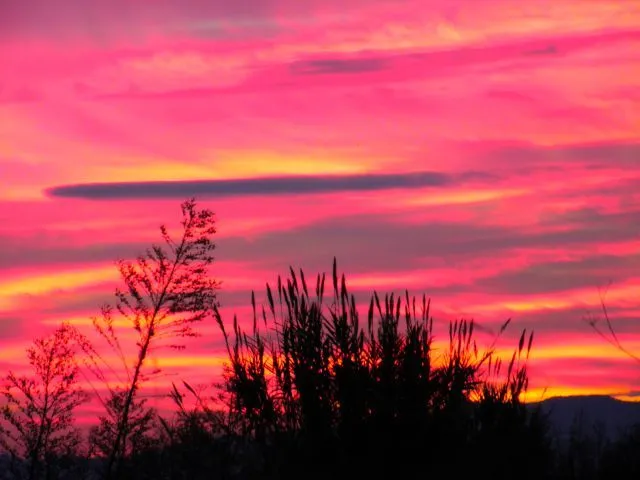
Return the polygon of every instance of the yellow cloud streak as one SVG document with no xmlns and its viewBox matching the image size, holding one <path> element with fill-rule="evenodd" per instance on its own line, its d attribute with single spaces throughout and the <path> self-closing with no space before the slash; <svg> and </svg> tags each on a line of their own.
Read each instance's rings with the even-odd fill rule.
<svg viewBox="0 0 640 480">
<path fill-rule="evenodd" d="M 215 172 L 217 178 L 240 178 L 281 175 L 312 175 L 317 174 L 330 175 L 366 173 L 370 167 L 365 159 L 361 161 L 343 158 L 335 155 L 312 153 L 291 155 L 265 151 L 248 151 L 239 152 L 217 152 L 211 162 L 212 168 Z"/>
<path fill-rule="evenodd" d="M 85 286 L 100 283 L 107 281 L 115 280 L 118 275 L 117 269 L 112 266 L 100 266 L 89 268 L 71 270 L 52 273 L 30 275 L 19 278 L 6 280 L 0 283 L 0 309 L 5 308 L 10 308 L 13 304 L 13 297 L 21 295 L 44 295 L 55 291 L 75 289 Z"/>
<path fill-rule="evenodd" d="M 18 360 L 22 363 L 27 363 L 23 361 L 26 360 L 26 353 L 24 345 L 20 345 L 16 346 L 3 346 L 0 350 L 0 362 L 14 362 Z"/>
<path fill-rule="evenodd" d="M 437 193 L 430 193 L 409 199 L 405 203 L 410 206 L 425 206 L 446 205 L 463 204 L 478 203 L 524 195 L 530 193 L 525 189 L 507 189 L 505 190 L 464 190 L 451 192 Z"/>
<path fill-rule="evenodd" d="M 65 322 L 76 327 L 83 327 L 92 326 L 93 322 L 90 316 L 76 317 L 52 318 L 43 320 L 41 323 L 45 325 L 58 325 Z M 123 317 L 118 316 L 114 316 L 113 321 L 114 327 L 119 328 L 123 328 L 127 329 L 132 327 L 132 323 Z"/>
<path fill-rule="evenodd" d="M 538 387 L 530 388 L 522 398 L 527 402 L 535 402 L 554 397 L 558 397 L 582 395 L 607 395 L 612 396 L 621 400 L 630 401 L 640 401 L 640 397 L 626 395 L 622 392 L 628 391 L 628 386 L 591 386 L 587 387 L 565 386 L 560 386 L 548 387 L 540 386 Z"/>
<path fill-rule="evenodd" d="M 169 159 L 130 157 L 128 161 L 113 165 L 98 165 L 92 168 L 90 174 L 104 182 L 115 181 L 121 182 L 152 181 L 182 181 L 208 179 L 227 179 L 250 178 L 286 175 L 312 175 L 317 174 L 332 175 L 366 173 L 370 167 L 366 161 L 356 161 L 349 159 L 331 157 L 317 154 L 289 155 L 265 151 L 245 151 L 210 154 L 204 154 L 200 162 L 187 164 Z M 140 167 L 153 164 L 153 169 L 149 170 Z"/>
<path fill-rule="evenodd" d="M 531 350 L 530 359 L 533 363 L 537 360 L 557 360 L 560 367 L 563 360 L 572 360 L 576 359 L 593 360 L 628 360 L 628 356 L 622 352 L 604 342 L 594 333 L 595 338 L 593 342 L 587 343 L 573 343 L 570 336 L 567 337 L 566 343 L 559 345 L 547 345 L 534 343 Z M 505 347 L 496 349 L 496 355 L 504 360 L 510 360 L 512 354 L 516 343 L 511 347 Z M 640 351 L 640 344 L 636 342 L 627 342 L 626 347 L 632 351 Z"/>
<path fill-rule="evenodd" d="M 560 310 L 580 306 L 588 306 L 599 311 L 601 300 L 598 289 L 594 287 L 593 289 L 585 289 L 563 292 L 548 297 L 540 296 L 511 300 L 500 300 L 490 303 L 471 306 L 467 309 L 476 313 L 500 312 L 507 310 L 514 312 L 525 312 L 541 310 Z M 635 299 L 640 288 L 637 283 L 629 283 L 618 286 L 614 286 L 602 293 L 602 301 L 609 305 L 617 304 Z"/>
<path fill-rule="evenodd" d="M 159 357 L 153 360 L 153 365 L 159 368 L 190 368 L 213 367 L 222 367 L 229 359 L 225 356 L 201 355 L 188 355 L 190 356 Z"/>
</svg>

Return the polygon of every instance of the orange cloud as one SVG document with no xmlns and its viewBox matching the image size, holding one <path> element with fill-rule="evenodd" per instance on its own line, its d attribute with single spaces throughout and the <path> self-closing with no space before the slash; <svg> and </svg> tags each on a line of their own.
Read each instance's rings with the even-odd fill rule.
<svg viewBox="0 0 640 480">
<path fill-rule="evenodd" d="M 0 283 L 0 309 L 9 309 L 16 305 L 17 300 L 23 296 L 35 296 L 49 294 L 58 291 L 71 290 L 90 285 L 111 281 L 118 278 L 118 271 L 112 266 L 88 266 L 83 268 L 40 274 L 34 273 L 26 275 L 16 275 L 17 278 L 6 280 Z"/>
</svg>

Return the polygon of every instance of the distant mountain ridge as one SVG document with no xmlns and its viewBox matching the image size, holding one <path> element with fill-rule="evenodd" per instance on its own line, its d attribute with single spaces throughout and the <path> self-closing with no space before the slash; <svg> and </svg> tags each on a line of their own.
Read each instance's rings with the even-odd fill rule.
<svg viewBox="0 0 640 480">
<path fill-rule="evenodd" d="M 607 437 L 613 440 L 619 437 L 621 433 L 633 426 L 640 423 L 640 402 L 632 402 L 619 400 L 609 396 L 599 395 L 554 397 L 538 402 L 527 403 L 532 408 L 539 406 L 548 416 L 552 429 L 562 437 L 568 437 L 573 425 L 578 425 L 581 433 L 593 435 L 599 427 Z"/>
</svg>

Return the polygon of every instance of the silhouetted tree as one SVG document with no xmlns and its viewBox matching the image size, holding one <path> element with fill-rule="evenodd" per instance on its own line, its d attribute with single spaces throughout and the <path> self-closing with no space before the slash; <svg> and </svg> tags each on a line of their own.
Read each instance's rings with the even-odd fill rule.
<svg viewBox="0 0 640 480">
<path fill-rule="evenodd" d="M 94 319 L 94 328 L 120 358 L 127 378 L 119 379 L 123 388 L 110 388 L 104 363 L 90 345 L 85 346 L 92 357 L 91 365 L 95 374 L 109 386 L 108 398 L 103 400 L 108 413 L 100 418 L 101 424 L 91 437 L 100 443 L 95 447 L 107 454 L 105 477 L 110 478 L 117 474 L 118 465 L 134 440 L 153 414 L 138 397 L 139 389 L 148 376 L 143 370 L 146 361 L 153 351 L 162 347 L 181 349 L 185 346 L 175 342 L 180 338 L 195 336 L 194 324 L 210 315 L 217 304 L 216 293 L 219 283 L 210 276 L 209 268 L 213 261 L 214 244 L 211 237 L 216 233 L 214 213 L 206 209 L 198 209 L 193 199 L 182 203 L 182 231 L 178 238 L 172 237 L 165 225 L 160 228 L 164 245 L 154 245 L 134 261 L 118 261 L 118 268 L 125 287 L 116 291 L 117 304 L 103 307 L 101 316 Z M 135 334 L 137 353 L 132 361 L 128 361 L 117 332 L 115 318 L 125 319 Z"/>
<path fill-rule="evenodd" d="M 145 448 L 150 440 L 148 435 L 153 426 L 155 411 L 146 407 L 146 399 L 134 398 L 129 409 L 127 434 L 119 446 L 120 450 L 117 454 L 118 458 L 123 458 L 133 456 Z M 100 416 L 98 425 L 91 428 L 89 438 L 92 452 L 104 456 L 108 456 L 115 443 L 119 418 L 123 411 L 123 407 L 126 397 L 126 390 L 113 391 L 106 404 L 106 415 Z"/>
<path fill-rule="evenodd" d="M 56 456 L 74 454 L 80 442 L 80 437 L 74 425 L 73 415 L 75 408 L 87 400 L 87 396 L 78 385 L 79 369 L 75 354 L 76 348 L 74 331 L 69 325 L 63 324 L 50 336 L 36 339 L 31 347 L 27 349 L 28 361 L 33 370 L 33 376 L 18 376 L 11 372 L 6 376 L 2 392 L 6 402 L 0 410 L 0 444 L 12 454 L 26 459 L 29 463 L 29 478 L 33 479 L 41 476 L 43 467 Z"/>
<path fill-rule="evenodd" d="M 203 395 L 208 386 L 193 387 L 186 382 L 182 382 L 186 392 L 181 392 L 174 383 L 170 395 L 177 409 L 170 418 L 158 417 L 161 427 L 159 431 L 159 442 L 145 452 L 145 463 L 160 472 L 167 478 L 191 480 L 229 477 L 233 467 L 233 435 L 228 426 L 228 416 L 220 404 L 212 406 Z M 147 467 L 146 472 L 156 479 Z"/>
</svg>

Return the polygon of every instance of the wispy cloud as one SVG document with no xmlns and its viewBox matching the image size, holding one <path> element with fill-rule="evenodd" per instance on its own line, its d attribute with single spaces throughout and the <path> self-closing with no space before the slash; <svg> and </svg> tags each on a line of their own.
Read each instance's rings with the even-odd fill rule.
<svg viewBox="0 0 640 480">
<path fill-rule="evenodd" d="M 548 45 L 547 47 L 537 48 L 524 51 L 525 55 L 556 55 L 560 52 L 559 51 L 558 47 L 555 45 Z"/>
<path fill-rule="evenodd" d="M 549 146 L 525 145 L 506 146 L 495 150 L 486 155 L 495 159 L 499 158 L 507 162 L 517 161 L 520 166 L 524 164 L 538 167 L 549 164 L 560 165 L 565 165 L 569 163 L 582 164 L 591 168 L 600 166 L 607 168 L 618 167 L 635 168 L 640 166 L 640 143 L 626 141 L 628 142 L 607 142 L 581 143 Z"/>
<path fill-rule="evenodd" d="M 374 57 L 370 58 L 362 58 L 344 59 L 342 58 L 306 60 L 296 61 L 290 65 L 291 72 L 295 75 L 316 75 L 329 74 L 352 73 L 363 73 L 380 71 L 388 68 L 389 59 L 383 58 L 378 58 Z"/>
</svg>

